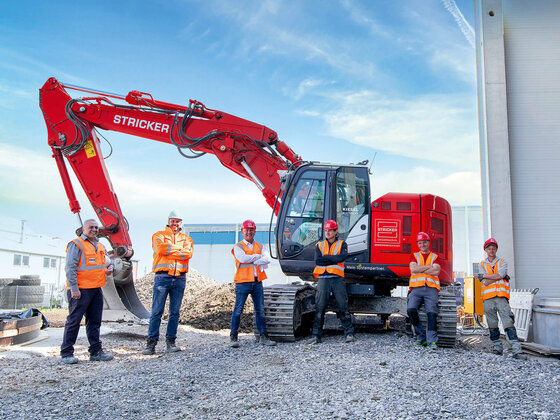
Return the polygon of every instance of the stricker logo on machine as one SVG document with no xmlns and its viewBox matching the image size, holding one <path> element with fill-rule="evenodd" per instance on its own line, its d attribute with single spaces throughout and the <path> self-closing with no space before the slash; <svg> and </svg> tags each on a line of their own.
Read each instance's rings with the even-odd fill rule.
<svg viewBox="0 0 560 420">
<path fill-rule="evenodd" d="M 385 246 L 398 247 L 400 246 L 401 228 L 401 224 L 400 220 L 390 219 L 377 219 L 375 222 L 375 242 L 376 246 Z"/>
<path fill-rule="evenodd" d="M 124 126 L 138 128 L 165 133 L 169 133 L 169 125 L 167 124 L 136 118 L 120 115 L 114 115 L 113 123 L 122 125 Z"/>
</svg>

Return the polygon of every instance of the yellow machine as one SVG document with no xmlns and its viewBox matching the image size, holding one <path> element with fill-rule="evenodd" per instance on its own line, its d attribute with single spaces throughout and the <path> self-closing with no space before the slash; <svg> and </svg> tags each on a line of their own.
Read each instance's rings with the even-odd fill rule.
<svg viewBox="0 0 560 420">
<path fill-rule="evenodd" d="M 481 286 L 481 282 L 475 277 L 464 277 L 464 310 L 466 314 L 480 315 L 484 315 L 483 303 L 482 299 Z"/>
</svg>

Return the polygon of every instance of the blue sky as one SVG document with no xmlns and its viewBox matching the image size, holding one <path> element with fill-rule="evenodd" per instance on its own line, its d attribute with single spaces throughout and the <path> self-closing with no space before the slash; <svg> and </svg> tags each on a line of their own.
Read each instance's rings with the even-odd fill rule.
<svg viewBox="0 0 560 420">
<path fill-rule="evenodd" d="M 477 205 L 481 202 L 474 39 L 473 0 L 375 1 L 207 1 L 175 0 L 74 2 L 57 0 L 46 2 L 0 2 L 0 216 L 26 220 L 36 232 L 70 238 L 77 218 L 71 213 L 47 142 L 46 129 L 38 104 L 38 90 L 51 75 L 66 83 L 124 94 L 133 89 L 150 93 L 158 100 L 180 104 L 196 98 L 205 105 L 270 127 L 304 159 L 340 163 L 356 162 L 376 156 L 372 176 L 374 198 L 390 191 L 435 193 L 448 199 L 452 205 Z M 106 162 L 124 213 L 131 224 L 131 235 L 139 256 L 149 255 L 149 235 L 164 225 L 170 208 L 181 210 L 187 223 L 232 223 L 249 217 L 266 223 L 271 212 L 254 185 L 223 168 L 212 155 L 192 161 L 182 158 L 172 146 L 110 132 L 103 132 L 115 149 Z M 92 216 L 91 206 L 75 184 L 84 217 Z"/>
</svg>

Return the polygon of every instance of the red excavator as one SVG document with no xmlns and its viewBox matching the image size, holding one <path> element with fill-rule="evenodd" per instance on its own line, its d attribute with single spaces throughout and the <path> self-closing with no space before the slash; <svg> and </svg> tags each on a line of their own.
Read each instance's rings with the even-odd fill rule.
<svg viewBox="0 0 560 420">
<path fill-rule="evenodd" d="M 433 251 L 440 253 L 441 285 L 453 283 L 451 209 L 446 199 L 428 194 L 390 193 L 371 201 L 368 162 L 344 165 L 305 161 L 279 139 L 276 132 L 262 125 L 208 107 L 193 99 L 186 107 L 156 100 L 147 92 L 131 91 L 125 96 L 64 84 L 51 77 L 40 90 L 40 105 L 48 129 L 48 139 L 68 197 L 71 211 L 79 215 L 80 210 L 65 163 L 69 162 L 101 223 L 100 236 L 105 237 L 113 248 L 116 268 L 105 289 L 105 319 L 118 318 L 129 312 L 140 318 L 149 318 L 149 313 L 138 299 L 134 285 L 130 259 L 133 253 L 127 221 L 122 212 L 102 155 L 97 130 L 110 130 L 171 144 L 186 158 L 196 158 L 208 153 L 215 155 L 225 167 L 256 184 L 276 216 L 274 231 L 275 248 L 283 273 L 308 281 L 313 280 L 314 251 L 317 241 L 322 240 L 324 222 L 332 218 L 339 223 L 339 236 L 347 241 L 349 256 L 344 267 L 351 312 L 357 317 L 361 314 L 375 314 L 384 322 L 393 314 L 406 315 L 406 298 L 391 297 L 391 290 L 408 284 L 410 253 L 416 251 L 415 236 L 420 231 L 428 232 Z M 309 281 L 289 284 L 280 284 L 265 288 L 265 306 L 268 332 L 273 339 L 290 341 L 307 328 L 305 319 L 311 319 L 314 311 L 314 289 Z M 456 331 L 455 297 L 443 288 L 440 297 L 439 334 L 441 346 L 454 346 Z M 80 91 L 93 96 L 72 98 L 66 90 Z"/>
</svg>

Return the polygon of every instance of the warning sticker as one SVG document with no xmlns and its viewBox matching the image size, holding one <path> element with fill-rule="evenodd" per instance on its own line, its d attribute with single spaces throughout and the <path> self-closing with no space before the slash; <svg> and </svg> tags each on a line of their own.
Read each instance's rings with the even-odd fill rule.
<svg viewBox="0 0 560 420">
<path fill-rule="evenodd" d="M 95 157 L 96 155 L 95 148 L 94 150 L 93 144 L 91 140 L 90 140 L 85 144 L 84 148 L 86 153 L 87 158 Z"/>
<path fill-rule="evenodd" d="M 398 247 L 400 246 L 401 228 L 401 221 L 393 219 L 377 219 L 375 222 L 375 246 L 383 246 Z"/>
</svg>

